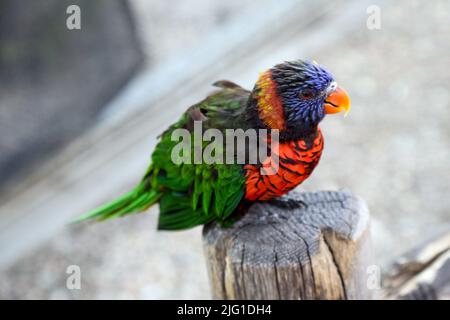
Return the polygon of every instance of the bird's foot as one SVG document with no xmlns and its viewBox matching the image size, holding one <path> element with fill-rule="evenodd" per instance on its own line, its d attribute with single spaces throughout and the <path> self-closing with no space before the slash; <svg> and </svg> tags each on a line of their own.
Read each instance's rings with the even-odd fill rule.
<svg viewBox="0 0 450 320">
<path fill-rule="evenodd" d="M 306 209 L 308 206 L 308 204 L 301 200 L 281 198 L 277 198 L 269 201 L 269 203 L 280 208 L 287 209 L 299 209 L 301 208 Z"/>
</svg>

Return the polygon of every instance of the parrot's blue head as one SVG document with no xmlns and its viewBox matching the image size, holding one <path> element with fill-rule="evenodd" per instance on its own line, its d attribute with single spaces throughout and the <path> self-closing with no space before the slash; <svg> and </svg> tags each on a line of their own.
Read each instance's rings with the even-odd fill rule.
<svg viewBox="0 0 450 320">
<path fill-rule="evenodd" d="M 335 113 L 349 110 L 350 102 L 347 94 L 343 89 L 339 88 L 331 73 L 323 67 L 314 62 L 297 60 L 290 62 L 286 62 L 275 66 L 264 73 L 259 78 L 255 88 L 258 102 L 259 117 L 266 126 L 272 129 L 279 129 L 282 134 L 297 136 L 311 131 L 315 131 L 319 122 L 324 118 L 325 114 Z"/>
</svg>

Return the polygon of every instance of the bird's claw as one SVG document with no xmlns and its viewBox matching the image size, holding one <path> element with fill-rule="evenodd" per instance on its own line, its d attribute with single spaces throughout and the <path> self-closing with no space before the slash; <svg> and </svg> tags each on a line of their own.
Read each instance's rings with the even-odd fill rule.
<svg viewBox="0 0 450 320">
<path fill-rule="evenodd" d="M 308 204 L 301 200 L 297 199 L 286 199 L 281 198 L 277 199 L 273 199 L 269 201 L 269 203 L 280 208 L 289 209 L 296 209 L 305 208 L 305 210 L 308 206 Z"/>
</svg>

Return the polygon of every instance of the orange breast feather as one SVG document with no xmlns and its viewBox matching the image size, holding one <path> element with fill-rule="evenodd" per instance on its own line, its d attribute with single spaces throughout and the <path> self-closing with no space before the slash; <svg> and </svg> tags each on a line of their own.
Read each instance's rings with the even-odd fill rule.
<svg viewBox="0 0 450 320">
<path fill-rule="evenodd" d="M 304 140 L 299 140 L 280 143 L 278 148 L 279 154 L 278 169 L 274 171 L 274 161 L 269 157 L 263 162 L 262 167 L 267 172 L 271 170 L 275 174 L 267 175 L 261 174 L 261 165 L 248 165 L 244 166 L 246 178 L 246 191 L 245 198 L 252 201 L 261 200 L 269 200 L 280 196 L 288 192 L 300 184 L 309 177 L 312 172 L 319 161 L 323 148 L 323 137 L 319 128 L 316 138 L 309 147 Z"/>
</svg>

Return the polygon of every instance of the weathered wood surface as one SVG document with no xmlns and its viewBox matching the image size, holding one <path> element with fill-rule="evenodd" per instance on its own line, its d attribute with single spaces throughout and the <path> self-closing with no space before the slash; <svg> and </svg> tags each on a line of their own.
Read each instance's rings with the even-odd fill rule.
<svg viewBox="0 0 450 320">
<path fill-rule="evenodd" d="M 450 230 L 440 234 L 434 238 L 422 244 L 400 257 L 395 261 L 386 275 L 383 284 L 386 299 L 392 299 L 437 300 L 435 299 L 446 300 L 450 299 Z"/>
<path fill-rule="evenodd" d="M 292 193 L 282 199 L 289 205 L 283 206 L 266 203 L 259 203 L 252 206 L 247 214 L 230 228 L 223 228 L 215 224 L 205 226 L 203 234 L 204 248 L 212 290 L 213 298 L 220 299 L 370 299 L 372 294 L 366 285 L 366 269 L 370 261 L 369 213 L 365 202 L 348 192 L 310 192 L 306 193 Z M 289 204 L 300 200 L 307 205 L 295 208 Z"/>
</svg>

